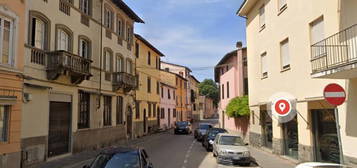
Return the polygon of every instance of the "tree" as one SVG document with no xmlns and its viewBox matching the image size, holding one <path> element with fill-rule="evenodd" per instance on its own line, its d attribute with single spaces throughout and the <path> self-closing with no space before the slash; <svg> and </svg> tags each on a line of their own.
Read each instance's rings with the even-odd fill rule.
<svg viewBox="0 0 357 168">
<path fill-rule="evenodd" d="M 215 106 L 217 107 L 219 100 L 219 89 L 216 83 L 211 79 L 204 79 L 199 85 L 199 91 L 200 95 L 203 95 L 208 97 L 212 99 Z"/>
<path fill-rule="evenodd" d="M 229 117 L 240 117 L 249 116 L 250 114 L 250 112 L 248 100 L 248 96 L 245 96 L 241 97 L 236 97 L 232 99 L 231 100 L 227 106 L 226 108 L 226 112 Z"/>
</svg>

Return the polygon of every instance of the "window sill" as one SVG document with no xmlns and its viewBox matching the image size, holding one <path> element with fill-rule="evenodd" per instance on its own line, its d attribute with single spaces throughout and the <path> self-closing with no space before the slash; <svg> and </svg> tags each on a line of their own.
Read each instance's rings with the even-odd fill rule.
<svg viewBox="0 0 357 168">
<path fill-rule="evenodd" d="M 287 9 L 287 4 L 284 5 L 284 6 L 280 8 L 278 13 L 277 16 L 278 16 L 282 13 Z"/>
<path fill-rule="evenodd" d="M 261 26 L 259 32 L 263 31 L 265 28 L 266 27 L 265 24 Z"/>
<path fill-rule="evenodd" d="M 291 70 L 290 66 L 286 68 L 284 68 L 280 71 L 281 73 Z"/>
</svg>

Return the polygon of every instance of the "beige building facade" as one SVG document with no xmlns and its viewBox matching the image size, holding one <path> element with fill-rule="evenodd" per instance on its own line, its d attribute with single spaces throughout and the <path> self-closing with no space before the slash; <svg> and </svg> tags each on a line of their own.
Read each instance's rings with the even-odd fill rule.
<svg viewBox="0 0 357 168">
<path fill-rule="evenodd" d="M 250 140 L 252 145 L 268 149 L 276 154 L 286 156 L 299 161 L 311 161 L 340 162 L 337 130 L 342 133 L 342 149 L 345 163 L 356 166 L 357 154 L 355 150 L 356 134 L 350 129 L 357 125 L 350 120 L 357 117 L 353 112 L 356 92 L 355 75 L 351 75 L 353 71 L 345 71 L 345 76 L 333 77 L 327 73 L 332 73 L 318 69 L 339 58 L 326 58 L 326 56 L 338 53 L 338 48 L 331 47 L 329 40 L 322 42 L 327 38 L 356 23 L 354 8 L 357 4 L 352 0 L 333 0 L 329 1 L 319 0 L 312 1 L 304 0 L 299 1 L 289 0 L 284 1 L 252 0 L 245 0 L 237 14 L 247 18 L 246 25 L 247 40 L 249 91 L 249 102 L 251 111 L 250 128 Z M 287 92 L 295 97 L 297 114 L 295 118 L 289 122 L 282 124 L 271 118 L 267 113 L 270 96 L 280 92 Z M 347 102 L 338 107 L 341 129 L 336 128 L 336 116 L 334 112 L 334 107 L 328 104 L 323 97 L 323 88 L 330 83 L 338 83 L 347 90 Z M 356 34 L 346 34 L 347 39 L 355 39 Z M 347 41 L 340 34 L 338 41 Z M 344 54 L 356 51 L 350 50 Z M 347 46 L 353 44 L 349 41 Z"/>
<path fill-rule="evenodd" d="M 0 167 L 12 168 L 16 168 L 20 167 L 21 153 L 20 134 L 21 136 L 21 124 L 22 98 L 23 94 L 22 90 L 23 86 L 24 48 L 23 42 L 25 39 L 25 21 L 26 15 L 25 11 L 26 1 L 14 0 L 10 1 L 0 0 L 0 30 L 1 34 L 0 39 L 0 114 Z"/>
<path fill-rule="evenodd" d="M 200 119 L 199 105 L 199 86 L 200 82 L 192 75 L 189 77 L 190 83 L 189 81 L 190 87 L 190 100 L 192 108 L 192 119 L 196 121 L 199 121 Z"/>
<path fill-rule="evenodd" d="M 135 93 L 136 85 L 133 42 L 134 34 L 133 35 L 134 22 L 143 22 L 124 2 L 107 0 L 101 1 L 90 0 L 52 1 L 29 0 L 25 9 L 28 14 L 26 22 L 27 36 L 25 43 L 25 66 L 24 71 L 25 79 L 23 112 L 22 117 L 21 148 L 25 157 L 22 164 L 26 167 L 45 161 L 85 150 L 95 149 L 124 141 L 134 136 L 132 123 L 135 106 Z"/>
</svg>

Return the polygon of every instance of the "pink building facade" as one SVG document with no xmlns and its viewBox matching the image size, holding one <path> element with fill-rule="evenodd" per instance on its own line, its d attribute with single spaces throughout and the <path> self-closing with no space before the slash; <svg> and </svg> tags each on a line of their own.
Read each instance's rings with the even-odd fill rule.
<svg viewBox="0 0 357 168">
<path fill-rule="evenodd" d="M 176 88 L 167 84 L 163 83 L 161 83 L 161 88 L 160 94 L 161 92 L 160 103 L 160 128 L 163 129 L 169 129 L 174 127 L 174 122 L 175 124 L 177 116 L 176 105 Z"/>
<path fill-rule="evenodd" d="M 219 121 L 220 127 L 224 128 L 233 133 L 236 133 L 242 136 L 247 141 L 249 130 L 249 117 L 242 117 L 238 118 L 228 117 L 226 114 L 226 108 L 232 98 L 240 97 L 248 94 L 248 85 L 247 70 L 246 53 L 246 49 L 237 44 L 238 49 L 226 54 L 215 67 L 215 81 L 219 84 L 220 92 L 220 101 L 218 107 Z"/>
</svg>

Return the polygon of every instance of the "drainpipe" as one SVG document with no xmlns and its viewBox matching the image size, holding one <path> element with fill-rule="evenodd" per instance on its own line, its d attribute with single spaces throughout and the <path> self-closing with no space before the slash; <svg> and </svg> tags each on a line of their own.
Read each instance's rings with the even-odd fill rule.
<svg viewBox="0 0 357 168">
<path fill-rule="evenodd" d="M 103 0 L 101 0 L 101 12 L 100 27 L 101 31 L 100 29 L 100 73 L 99 90 L 99 98 L 98 102 L 99 104 L 97 108 L 99 109 L 101 106 L 101 98 L 102 82 L 102 66 L 103 62 L 102 64 L 103 50 L 103 26 L 102 28 L 103 22 Z"/>
</svg>

